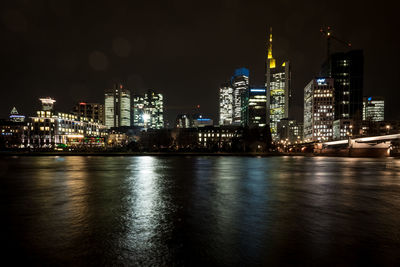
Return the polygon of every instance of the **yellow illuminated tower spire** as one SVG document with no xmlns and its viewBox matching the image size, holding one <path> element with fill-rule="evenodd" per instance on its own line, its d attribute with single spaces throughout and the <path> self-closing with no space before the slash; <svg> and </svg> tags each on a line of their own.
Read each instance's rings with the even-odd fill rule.
<svg viewBox="0 0 400 267">
<path fill-rule="evenodd" d="M 269 63 L 269 68 L 275 68 L 276 63 L 275 60 L 272 55 L 272 27 L 270 27 L 269 41 L 268 44 L 268 56 L 267 56 Z"/>
</svg>

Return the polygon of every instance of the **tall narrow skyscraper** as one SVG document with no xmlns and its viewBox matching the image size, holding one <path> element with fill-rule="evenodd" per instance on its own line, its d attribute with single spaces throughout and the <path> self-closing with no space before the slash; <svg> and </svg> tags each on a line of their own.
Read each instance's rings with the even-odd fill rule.
<svg viewBox="0 0 400 267">
<path fill-rule="evenodd" d="M 225 82 L 220 86 L 219 91 L 219 124 L 222 125 L 231 125 L 233 121 L 233 90 L 232 86 L 229 82 Z"/>
<path fill-rule="evenodd" d="M 142 127 L 144 127 L 144 116 L 143 118 L 144 112 L 144 95 L 134 95 L 132 99 L 133 99 L 133 126 Z"/>
<path fill-rule="evenodd" d="M 344 53 L 337 53 L 331 54 L 326 62 L 322 65 L 321 75 L 325 77 L 330 77 L 334 79 L 335 97 L 335 119 L 352 119 L 358 121 L 362 120 L 363 100 L 363 69 L 364 59 L 362 50 L 355 50 Z"/>
<path fill-rule="evenodd" d="M 130 126 L 130 115 L 131 111 L 130 106 L 131 106 L 130 101 L 130 92 L 128 89 L 124 88 L 122 84 L 115 84 L 112 89 L 105 89 L 105 125 L 109 128 L 113 127 Z"/>
<path fill-rule="evenodd" d="M 290 61 L 284 61 L 281 65 L 277 65 L 276 61 L 273 57 L 272 52 L 272 28 L 270 28 L 268 43 L 266 66 L 266 81 L 265 83 L 267 91 L 267 105 L 268 109 L 269 121 L 271 131 L 272 139 L 275 140 L 278 138 L 277 131 L 277 124 L 281 119 L 289 117 L 289 106 L 291 94 L 291 78 Z"/>
<path fill-rule="evenodd" d="M 238 68 L 240 69 L 236 69 L 231 81 L 232 86 L 233 90 L 233 124 L 237 125 L 241 125 L 242 123 L 242 95 L 246 93 L 249 87 L 249 70 L 246 68 Z"/>
</svg>

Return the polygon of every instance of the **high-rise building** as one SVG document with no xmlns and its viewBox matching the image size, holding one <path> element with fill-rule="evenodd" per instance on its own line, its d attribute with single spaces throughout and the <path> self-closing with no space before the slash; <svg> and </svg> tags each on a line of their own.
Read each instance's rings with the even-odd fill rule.
<svg viewBox="0 0 400 267">
<path fill-rule="evenodd" d="M 133 126 L 148 128 L 153 129 L 159 129 L 164 127 L 163 106 L 163 95 L 152 90 L 150 90 L 143 95 L 138 94 L 133 96 Z"/>
<path fill-rule="evenodd" d="M 185 114 L 179 114 L 176 119 L 175 127 L 178 128 L 191 128 L 193 123 L 193 119 L 189 115 Z"/>
<path fill-rule="evenodd" d="M 330 77 L 334 79 L 334 86 L 335 90 L 334 94 L 335 98 L 335 120 L 340 119 L 352 119 L 355 121 L 361 121 L 362 117 L 363 99 L 363 69 L 364 59 L 362 50 L 355 50 L 344 53 L 335 53 L 330 55 L 327 61 L 322 65 L 321 76 L 326 77 Z"/>
<path fill-rule="evenodd" d="M 334 109 L 334 80 L 331 78 L 315 78 L 304 88 L 304 141 L 327 141 L 332 139 L 333 133 Z"/>
<path fill-rule="evenodd" d="M 104 124 L 104 106 L 103 104 L 95 103 L 79 102 L 74 106 L 73 111 L 74 114 L 79 116 L 80 117 L 90 118 L 102 124 Z"/>
<path fill-rule="evenodd" d="M 266 89 L 261 87 L 255 88 L 250 88 L 247 94 L 243 94 L 242 99 L 242 125 L 252 127 L 265 127 L 267 124 L 267 100 Z"/>
<path fill-rule="evenodd" d="M 267 57 L 266 62 L 266 81 L 265 85 L 267 90 L 267 103 L 269 118 L 269 122 L 271 131 L 272 139 L 276 141 L 278 137 L 277 132 L 277 124 L 281 119 L 289 117 L 289 106 L 291 94 L 291 75 L 290 62 L 285 60 L 282 64 L 278 65 L 272 54 L 272 28 L 270 28 L 270 32 L 269 36 Z"/>
<path fill-rule="evenodd" d="M 163 95 L 159 93 L 154 92 L 153 90 L 149 90 L 144 96 L 144 111 L 143 118 L 144 124 L 146 128 L 159 129 L 164 128 L 163 103 Z"/>
<path fill-rule="evenodd" d="M 363 120 L 366 121 L 384 121 L 384 98 L 382 97 L 364 97 L 363 100 Z"/>
<path fill-rule="evenodd" d="M 115 84 L 113 88 L 105 90 L 105 125 L 109 128 L 113 127 L 130 126 L 130 118 L 131 110 L 130 105 L 131 107 L 130 100 L 130 92 L 128 89 L 124 88 L 122 84 Z"/>
<path fill-rule="evenodd" d="M 232 77 L 231 82 L 233 90 L 233 120 L 232 124 L 238 125 L 242 124 L 242 95 L 247 92 L 247 91 L 249 87 L 249 70 L 246 68 L 240 68 L 235 70 L 234 74 Z"/>
<path fill-rule="evenodd" d="M 144 95 L 134 95 L 133 98 L 133 126 L 142 127 L 144 127 L 144 116 L 143 118 L 144 112 Z"/>
<path fill-rule="evenodd" d="M 219 124 L 222 125 L 231 125 L 233 121 L 234 98 L 232 85 L 228 82 L 225 82 L 220 86 L 219 91 Z"/>
</svg>

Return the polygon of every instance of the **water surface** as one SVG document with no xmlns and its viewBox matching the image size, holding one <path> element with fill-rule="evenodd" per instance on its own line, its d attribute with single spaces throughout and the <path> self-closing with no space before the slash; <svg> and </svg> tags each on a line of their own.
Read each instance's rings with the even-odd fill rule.
<svg viewBox="0 0 400 267">
<path fill-rule="evenodd" d="M 375 159 L 312 157 L 155 157 L 145 156 L 123 157 L 93 157 L 70 156 L 66 157 L 0 157 L 1 229 L 3 259 L 21 263 L 53 265 L 136 265 L 140 266 L 169 265 L 262 265 L 273 264 L 290 265 L 329 264 L 387 264 L 394 265 L 400 263 L 400 160 L 391 158 Z"/>
</svg>

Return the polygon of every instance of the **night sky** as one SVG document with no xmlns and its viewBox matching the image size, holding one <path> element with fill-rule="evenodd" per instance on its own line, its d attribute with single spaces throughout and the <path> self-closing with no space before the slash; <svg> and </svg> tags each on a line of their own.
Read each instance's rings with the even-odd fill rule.
<svg viewBox="0 0 400 267">
<path fill-rule="evenodd" d="M 6 118 L 14 105 L 22 114 L 31 115 L 39 106 L 38 97 L 50 96 L 56 98 L 57 110 L 69 112 L 77 101 L 83 101 L 104 103 L 104 89 L 110 87 L 115 82 L 121 81 L 134 93 L 142 93 L 151 88 L 164 94 L 166 119 L 172 123 L 178 113 L 194 111 L 196 105 L 200 105 L 200 112 L 214 119 L 218 117 L 218 86 L 229 78 L 236 67 L 248 67 L 250 71 L 250 84 L 263 85 L 267 30 L 272 25 L 274 35 L 273 50 L 274 56 L 280 63 L 284 58 L 292 62 L 292 87 L 295 105 L 291 115 L 302 120 L 303 88 L 317 74 L 326 54 L 326 41 L 319 32 L 321 26 L 331 26 L 334 34 L 342 39 L 351 41 L 354 49 L 363 49 L 365 58 L 364 73 L 364 95 L 380 95 L 386 97 L 386 119 L 400 119 L 399 57 L 398 10 L 387 1 L 372 2 L 368 1 L 241 1 L 237 0 L 213 1 L 69 1 L 13 0 L 0 3 L 1 83 L 0 117 Z M 333 51 L 341 51 L 345 49 L 342 45 L 333 45 Z"/>
</svg>

